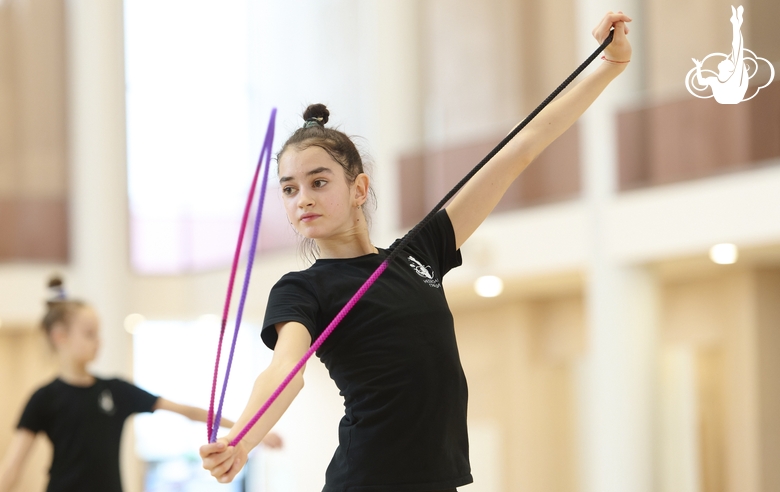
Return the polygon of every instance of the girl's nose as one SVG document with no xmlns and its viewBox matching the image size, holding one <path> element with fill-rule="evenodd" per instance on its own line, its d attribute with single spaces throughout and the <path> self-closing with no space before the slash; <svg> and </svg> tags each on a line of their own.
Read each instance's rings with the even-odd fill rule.
<svg viewBox="0 0 780 492">
<path fill-rule="evenodd" d="M 298 195 L 298 208 L 304 208 L 313 205 L 313 199 L 306 190 L 301 190 Z"/>
</svg>

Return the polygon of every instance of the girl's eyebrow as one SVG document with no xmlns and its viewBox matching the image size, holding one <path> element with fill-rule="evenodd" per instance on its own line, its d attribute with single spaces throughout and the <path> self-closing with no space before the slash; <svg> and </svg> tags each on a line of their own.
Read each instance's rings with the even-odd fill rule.
<svg viewBox="0 0 780 492">
<path fill-rule="evenodd" d="M 326 172 L 333 174 L 332 170 L 330 168 L 321 166 L 310 171 L 306 173 L 306 176 L 309 176 L 321 173 Z M 282 183 L 293 180 L 294 178 L 290 176 L 284 176 L 279 179 L 279 182 Z"/>
</svg>

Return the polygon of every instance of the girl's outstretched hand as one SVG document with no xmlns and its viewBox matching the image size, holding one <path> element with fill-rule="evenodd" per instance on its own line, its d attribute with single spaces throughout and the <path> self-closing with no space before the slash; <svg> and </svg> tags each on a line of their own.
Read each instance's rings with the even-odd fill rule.
<svg viewBox="0 0 780 492">
<path fill-rule="evenodd" d="M 273 432 L 269 432 L 263 439 L 261 442 L 264 446 L 270 449 L 281 449 L 283 445 L 282 438 L 277 434 Z"/>
<path fill-rule="evenodd" d="M 247 457 L 248 453 L 242 441 L 234 447 L 228 445 L 230 441 L 226 438 L 220 438 L 214 443 L 210 443 L 205 445 L 200 448 L 200 453 L 203 463 L 203 468 L 207 470 L 221 483 L 230 483 L 247 462 Z"/>
<path fill-rule="evenodd" d="M 607 37 L 611 28 L 614 27 L 614 36 L 612 41 L 604 50 L 605 57 L 609 60 L 617 62 L 625 62 L 630 60 L 632 52 L 631 46 L 626 36 L 630 30 L 625 23 L 633 21 L 630 17 L 620 12 L 614 13 L 610 11 L 604 17 L 592 31 L 594 38 L 601 44 Z"/>
</svg>

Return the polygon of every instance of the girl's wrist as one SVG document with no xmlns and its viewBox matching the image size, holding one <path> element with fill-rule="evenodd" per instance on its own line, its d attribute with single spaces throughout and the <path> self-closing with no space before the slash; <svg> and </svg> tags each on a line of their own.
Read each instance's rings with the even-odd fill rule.
<svg viewBox="0 0 780 492">
<path fill-rule="evenodd" d="M 613 64 L 619 64 L 621 65 L 629 63 L 631 61 L 630 59 L 626 60 L 614 60 L 606 57 L 606 55 L 602 55 L 600 60 L 604 60 L 606 62 Z"/>
<path fill-rule="evenodd" d="M 612 63 L 605 60 L 599 65 L 598 69 L 611 77 L 616 77 L 624 71 L 628 67 L 629 63 Z"/>
</svg>

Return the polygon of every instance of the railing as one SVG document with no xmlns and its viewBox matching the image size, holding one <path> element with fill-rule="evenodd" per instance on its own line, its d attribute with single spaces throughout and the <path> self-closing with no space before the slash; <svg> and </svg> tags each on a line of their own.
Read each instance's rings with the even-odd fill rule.
<svg viewBox="0 0 780 492">
<path fill-rule="evenodd" d="M 679 100 L 618 113 L 619 189 L 626 190 L 683 181 L 762 166 L 766 161 L 780 156 L 780 82 L 775 82 L 762 90 L 755 98 L 736 105 L 721 105 L 710 99 L 698 99 L 688 95 Z"/>
<path fill-rule="evenodd" d="M 400 179 L 399 196 L 401 227 L 406 228 L 413 226 L 474 166 L 502 139 L 503 134 L 491 139 L 454 146 L 408 154 L 402 157 L 399 162 Z M 499 212 L 530 206 L 576 198 L 580 190 L 579 144 L 578 126 L 574 125 L 540 155 L 510 188 L 495 210 Z"/>
</svg>

